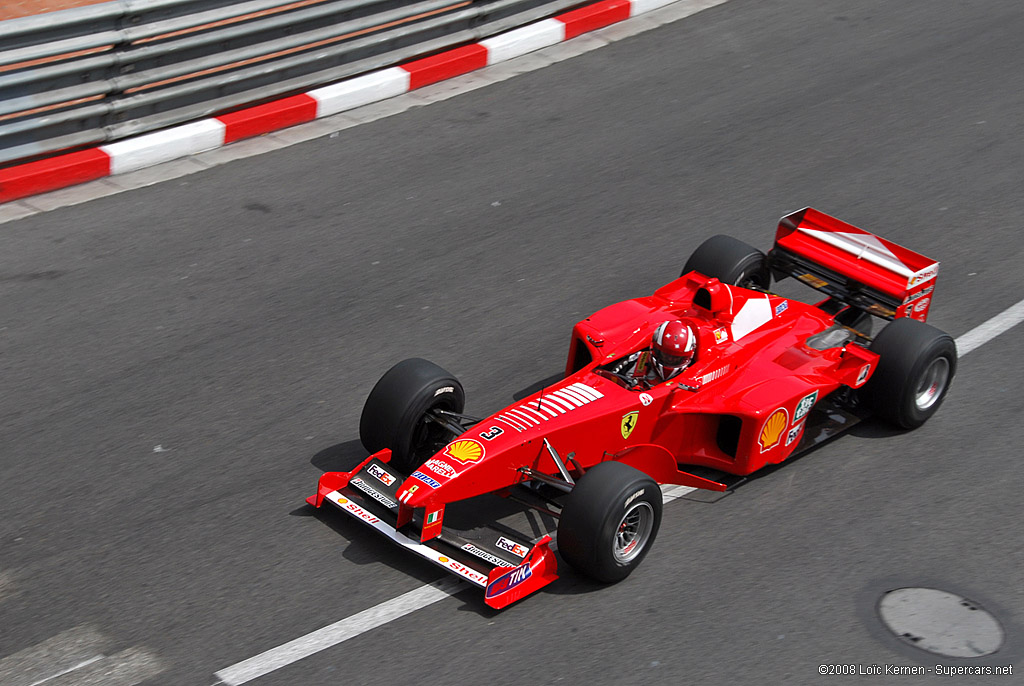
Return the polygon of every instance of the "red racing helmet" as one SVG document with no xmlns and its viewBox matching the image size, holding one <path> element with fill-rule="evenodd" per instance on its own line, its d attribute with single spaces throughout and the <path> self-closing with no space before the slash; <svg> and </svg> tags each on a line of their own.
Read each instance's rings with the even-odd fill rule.
<svg viewBox="0 0 1024 686">
<path fill-rule="evenodd" d="M 668 379 L 689 365 L 693 360 L 696 350 L 696 335 L 691 327 L 679 320 L 669 320 L 659 325 L 654 334 L 652 341 L 654 365 L 662 379 Z"/>
</svg>

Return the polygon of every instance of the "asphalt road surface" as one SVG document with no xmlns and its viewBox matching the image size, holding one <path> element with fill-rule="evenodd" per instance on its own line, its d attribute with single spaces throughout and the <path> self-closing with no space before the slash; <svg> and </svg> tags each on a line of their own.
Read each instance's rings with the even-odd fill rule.
<svg viewBox="0 0 1024 686">
<path fill-rule="evenodd" d="M 507 403 L 514 393 L 562 369 L 572 323 L 610 302 L 647 293 L 677 275 L 695 244 L 722 231 L 767 249 L 779 215 L 809 204 L 943 261 L 930 322 L 958 337 L 1021 301 L 1024 161 L 1024 5 L 1018 2 L 734 0 L 681 21 L 483 89 L 320 139 L 168 182 L 3 224 L 0 267 L 0 683 L 213 684 L 217 671 L 441 578 L 442 574 L 335 511 L 314 515 L 303 505 L 319 474 L 361 458 L 356 425 L 363 401 L 378 376 L 399 358 L 423 356 L 454 372 L 466 384 L 470 410 L 487 413 Z M 902 645 L 885 633 L 871 609 L 887 587 L 922 585 L 954 590 L 992 610 L 1006 629 L 1005 647 L 983 664 L 1023 664 L 1024 558 L 1019 485 L 1024 477 L 1024 349 L 1019 326 L 964 355 L 949 399 L 930 423 L 909 434 L 870 424 L 709 504 L 683 498 L 669 504 L 655 550 L 626 582 L 603 588 L 565 569 L 561 580 L 502 613 L 489 611 L 474 591 L 457 594 L 262 677 L 254 684 L 538 684 L 833 683 L 867 678 L 818 675 L 820 664 L 955 664 Z M 870 676 L 872 683 L 1010 683 L 1014 678 L 949 678 Z"/>
</svg>

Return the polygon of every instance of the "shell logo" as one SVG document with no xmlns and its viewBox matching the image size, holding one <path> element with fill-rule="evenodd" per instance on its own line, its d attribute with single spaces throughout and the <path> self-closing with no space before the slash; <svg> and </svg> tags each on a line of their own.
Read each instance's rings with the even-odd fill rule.
<svg viewBox="0 0 1024 686">
<path fill-rule="evenodd" d="M 761 453 L 773 447 L 779 443 L 781 437 L 789 422 L 789 416 L 786 408 L 779 408 L 769 415 L 764 424 L 759 435 L 759 441 Z"/>
<path fill-rule="evenodd" d="M 461 439 L 452 442 L 444 449 L 444 454 L 457 460 L 464 463 L 478 461 L 484 456 L 485 452 L 484 446 L 480 443 L 472 439 Z"/>
</svg>

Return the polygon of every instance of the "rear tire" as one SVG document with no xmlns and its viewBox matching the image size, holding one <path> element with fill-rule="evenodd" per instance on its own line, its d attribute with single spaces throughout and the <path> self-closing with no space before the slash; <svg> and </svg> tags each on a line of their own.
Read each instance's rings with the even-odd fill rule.
<svg viewBox="0 0 1024 686">
<path fill-rule="evenodd" d="M 900 318 L 891 322 L 875 337 L 869 349 L 880 355 L 877 369 L 859 393 L 870 409 L 883 419 L 901 428 L 912 429 L 919 427 L 935 413 L 944 400 L 956 371 L 957 353 L 955 342 L 949 334 L 918 320 Z"/>
<path fill-rule="evenodd" d="M 372 390 L 365 403 L 360 420 L 360 437 L 364 447 L 372 453 L 388 447 L 392 450 L 391 464 L 402 473 L 409 474 L 451 439 L 452 433 L 443 427 L 426 419 L 425 415 L 430 411 L 438 409 L 461 413 L 465 403 L 464 388 L 454 376 L 434 363 L 418 358 L 411 358 L 398 363 L 382 376 Z"/>
<path fill-rule="evenodd" d="M 653 479 L 633 467 L 617 462 L 604 462 L 594 466 L 583 475 L 567 498 L 561 514 L 557 532 L 558 549 L 563 558 L 581 573 L 603 582 L 615 582 L 624 579 L 638 566 L 649 551 L 659 530 L 662 513 L 661 490 Z"/>
<path fill-rule="evenodd" d="M 727 235 L 715 235 L 703 242 L 692 254 L 684 266 L 681 276 L 691 271 L 696 271 L 706 276 L 716 278 L 723 283 L 739 286 L 748 286 L 753 285 L 766 290 L 771 286 L 771 274 L 765 254 L 742 241 Z"/>
</svg>

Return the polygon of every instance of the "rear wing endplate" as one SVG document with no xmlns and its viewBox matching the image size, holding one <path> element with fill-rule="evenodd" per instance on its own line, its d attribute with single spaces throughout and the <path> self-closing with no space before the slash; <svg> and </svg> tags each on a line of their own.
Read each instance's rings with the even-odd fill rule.
<svg viewBox="0 0 1024 686">
<path fill-rule="evenodd" d="M 811 208 L 805 208 L 781 218 L 769 258 L 772 269 L 777 277 L 792 276 L 840 301 L 860 308 L 874 315 L 888 319 L 907 317 L 926 321 L 939 268 L 939 262 Z"/>
</svg>

